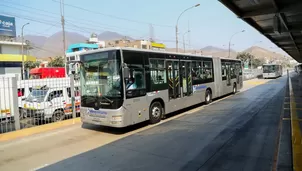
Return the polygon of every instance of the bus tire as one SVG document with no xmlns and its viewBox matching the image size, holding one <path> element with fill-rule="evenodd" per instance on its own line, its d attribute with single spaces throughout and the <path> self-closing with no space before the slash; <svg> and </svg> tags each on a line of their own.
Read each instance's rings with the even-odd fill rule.
<svg viewBox="0 0 302 171">
<path fill-rule="evenodd" d="M 205 104 L 210 104 L 212 101 L 212 94 L 210 90 L 208 89 L 207 88 L 205 95 Z"/>
<path fill-rule="evenodd" d="M 162 118 L 163 110 L 161 103 L 158 101 L 156 101 L 152 103 L 149 110 L 150 123 L 153 124 L 160 122 L 161 118 Z"/>
<path fill-rule="evenodd" d="M 238 84 L 234 83 L 233 90 L 233 94 L 236 94 L 237 92 L 237 85 Z"/>
<path fill-rule="evenodd" d="M 61 110 L 57 110 L 53 113 L 52 120 L 54 122 L 60 121 L 64 120 L 65 116 L 65 113 Z"/>
</svg>

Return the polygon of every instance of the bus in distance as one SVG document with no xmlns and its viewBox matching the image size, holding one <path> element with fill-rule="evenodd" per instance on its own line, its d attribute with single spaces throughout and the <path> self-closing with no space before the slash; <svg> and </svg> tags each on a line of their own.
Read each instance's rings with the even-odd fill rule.
<svg viewBox="0 0 302 171">
<path fill-rule="evenodd" d="M 269 78 L 277 78 L 282 76 L 283 72 L 282 65 L 276 64 L 264 64 L 263 67 L 263 77 L 264 79 Z"/>
<path fill-rule="evenodd" d="M 84 52 L 80 56 L 80 74 L 81 96 L 81 119 L 83 123 L 115 127 L 124 127 L 148 120 L 152 123 L 156 123 L 160 121 L 164 115 L 202 102 L 211 103 L 212 99 L 231 93 L 236 93 L 238 89 L 242 88 L 243 83 L 242 74 L 242 64 L 240 60 L 211 57 L 196 55 L 127 48 L 113 47 Z"/>
</svg>

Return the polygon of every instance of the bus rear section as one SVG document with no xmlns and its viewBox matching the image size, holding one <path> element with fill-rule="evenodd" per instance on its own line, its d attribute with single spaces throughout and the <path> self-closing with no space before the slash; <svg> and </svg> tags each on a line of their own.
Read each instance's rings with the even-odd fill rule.
<svg viewBox="0 0 302 171">
<path fill-rule="evenodd" d="M 282 76 L 283 72 L 282 66 L 277 64 L 267 64 L 263 65 L 263 77 L 264 79 L 269 78 L 277 78 Z"/>
<path fill-rule="evenodd" d="M 160 122 L 163 116 L 169 113 L 183 109 L 202 102 L 211 103 L 212 99 L 231 93 L 236 93 L 242 86 L 242 66 L 240 60 L 222 59 L 203 56 L 184 54 L 179 54 L 155 51 L 124 48 L 105 48 L 99 50 L 87 52 L 81 54 L 81 67 L 80 71 L 81 91 L 81 119 L 83 123 L 90 124 L 114 127 L 124 127 L 149 120 L 152 123 Z"/>
</svg>

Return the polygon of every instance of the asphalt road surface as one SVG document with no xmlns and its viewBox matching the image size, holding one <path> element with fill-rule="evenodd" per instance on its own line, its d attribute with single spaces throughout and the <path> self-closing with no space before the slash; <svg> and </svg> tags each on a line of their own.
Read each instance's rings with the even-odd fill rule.
<svg viewBox="0 0 302 171">
<path fill-rule="evenodd" d="M 283 105 L 287 80 L 286 76 L 275 80 L 270 80 L 265 83 L 233 96 L 227 98 L 210 105 L 206 106 L 202 109 L 169 121 L 154 127 L 124 137 L 118 140 L 66 159 L 56 163 L 50 164 L 40 169 L 42 171 L 49 171 L 64 170 L 72 171 L 93 170 L 97 171 L 102 170 L 107 171 L 133 171 L 138 170 L 151 171 L 158 170 L 173 171 L 182 170 L 186 171 L 195 170 L 228 170 L 232 171 L 249 170 L 254 171 L 271 170 L 274 166 L 279 132 L 278 131 Z M 82 141 L 90 141 L 89 137 L 82 137 Z"/>
</svg>

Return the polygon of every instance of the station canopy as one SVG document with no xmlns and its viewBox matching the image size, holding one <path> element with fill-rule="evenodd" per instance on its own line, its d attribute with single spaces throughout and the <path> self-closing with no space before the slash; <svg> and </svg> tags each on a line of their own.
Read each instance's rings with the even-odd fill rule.
<svg viewBox="0 0 302 171">
<path fill-rule="evenodd" d="M 269 39 L 279 47 L 285 51 L 292 57 L 299 62 L 302 62 L 302 0 L 218 0 L 223 4 L 232 11 L 240 18 L 246 22 L 257 30 Z"/>
</svg>

